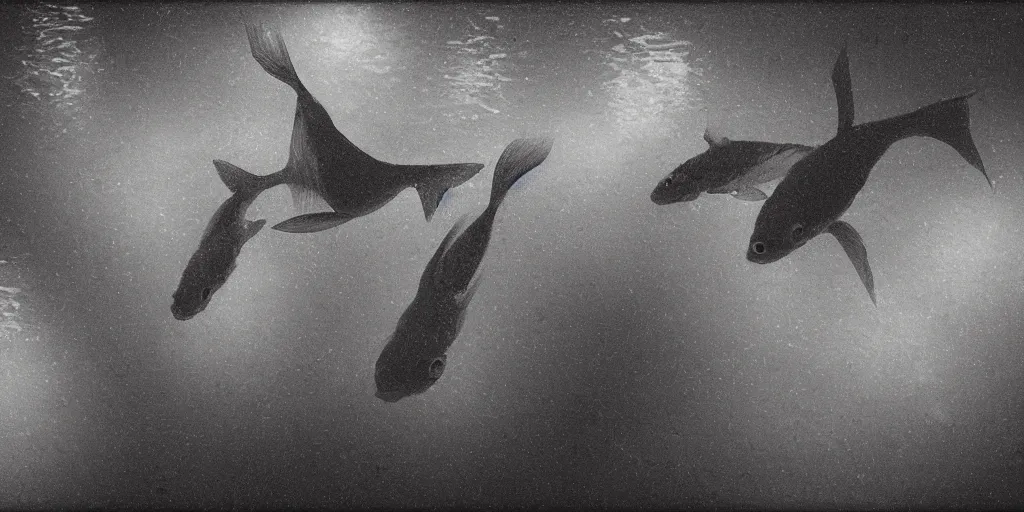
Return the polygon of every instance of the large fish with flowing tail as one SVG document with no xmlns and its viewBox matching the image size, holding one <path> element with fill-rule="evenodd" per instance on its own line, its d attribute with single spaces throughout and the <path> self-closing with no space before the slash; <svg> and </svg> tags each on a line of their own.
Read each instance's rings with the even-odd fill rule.
<svg viewBox="0 0 1024 512">
<path fill-rule="evenodd" d="M 457 337 L 465 319 L 466 310 L 481 280 L 477 271 L 487 249 L 496 213 L 507 192 L 518 179 L 545 160 L 554 142 L 550 139 L 517 139 L 507 146 L 495 167 L 489 205 L 467 228 L 464 217 L 452 227 L 428 263 L 422 275 L 416 296 L 401 316 L 396 328 L 377 360 L 375 370 L 376 397 L 391 402 L 425 391 L 440 378 L 445 368 L 447 351 Z"/>
<path fill-rule="evenodd" d="M 264 219 L 250 221 L 245 219 L 246 211 L 261 192 L 280 183 L 280 175 L 255 176 L 227 162 L 214 159 L 214 164 L 219 176 L 232 192 L 232 196 L 225 200 L 211 218 L 202 236 L 198 247 L 188 262 L 173 297 L 171 309 L 173 316 L 179 320 L 188 320 L 204 310 L 217 290 L 225 283 L 235 268 L 237 258 L 244 244 L 259 232 L 266 223 Z"/>
<path fill-rule="evenodd" d="M 298 94 L 288 163 L 281 172 L 281 181 L 289 186 L 297 204 L 304 202 L 312 195 L 322 197 L 334 211 L 299 215 L 275 225 L 272 229 L 288 232 L 314 232 L 332 228 L 352 219 L 371 213 L 382 207 L 406 188 L 415 187 L 420 197 L 425 218 L 429 221 L 446 191 L 467 181 L 483 168 L 483 164 L 471 163 L 432 165 L 399 165 L 377 160 L 357 147 L 338 131 L 326 110 L 306 88 L 297 76 L 281 33 L 264 26 L 247 24 L 246 28 L 252 55 L 265 71 L 291 87 Z"/>
<path fill-rule="evenodd" d="M 921 136 L 934 138 L 951 146 L 970 164 L 979 170 L 993 188 L 970 132 L 968 100 L 974 93 L 934 103 L 907 114 L 854 126 L 854 106 L 847 53 L 844 46 L 834 66 L 832 79 L 837 98 L 839 125 L 837 135 L 795 164 L 760 210 L 748 248 L 747 259 L 752 262 L 764 264 L 777 261 L 802 246 L 809 240 L 824 232 L 830 233 L 837 239 L 856 269 L 873 303 L 877 304 L 872 273 L 862 239 L 853 227 L 840 219 L 864 185 L 873 167 L 892 144 L 908 137 Z"/>
<path fill-rule="evenodd" d="M 795 163 L 813 151 L 815 147 L 796 144 L 753 141 L 733 141 L 706 130 L 703 138 L 710 145 L 707 150 L 681 164 L 657 184 L 650 197 L 655 204 L 664 205 L 695 200 L 703 192 L 711 194 L 729 194 L 738 199 L 749 201 L 761 201 L 769 197 L 758 186 L 784 177 Z"/>
</svg>

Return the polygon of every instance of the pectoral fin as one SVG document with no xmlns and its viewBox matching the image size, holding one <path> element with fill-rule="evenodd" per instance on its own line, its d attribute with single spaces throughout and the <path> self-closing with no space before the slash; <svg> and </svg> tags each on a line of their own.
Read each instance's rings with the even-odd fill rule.
<svg viewBox="0 0 1024 512">
<path fill-rule="evenodd" d="M 263 228 L 266 223 L 266 219 L 260 219 L 253 221 L 245 221 L 242 235 L 244 244 L 246 242 L 254 236 Z"/>
<path fill-rule="evenodd" d="M 471 281 L 467 288 L 456 296 L 456 302 L 461 309 L 465 309 L 475 294 L 482 280 L 482 272 L 476 275 Z"/>
<path fill-rule="evenodd" d="M 731 192 L 732 196 L 738 199 L 746 201 L 761 201 L 767 199 L 768 197 L 766 193 L 755 187 L 751 186 L 737 189 Z"/>
<path fill-rule="evenodd" d="M 458 318 L 456 322 L 455 331 L 456 335 L 460 333 L 465 320 L 466 313 L 469 303 L 475 294 L 482 280 L 482 273 L 478 273 L 471 281 L 465 290 L 455 296 L 455 301 L 459 309 Z"/>
<path fill-rule="evenodd" d="M 836 221 L 830 225 L 827 231 L 833 235 L 839 242 L 853 264 L 861 280 L 868 292 L 873 303 L 877 305 L 874 288 L 873 277 L 868 261 L 866 249 L 860 236 L 854 228 L 849 224 L 843 221 Z"/>
<path fill-rule="evenodd" d="M 335 227 L 348 221 L 353 218 L 337 212 L 325 212 L 321 213 L 306 214 L 297 216 L 282 222 L 272 227 L 272 229 L 284 232 L 297 233 L 306 233 L 322 231 Z"/>
</svg>

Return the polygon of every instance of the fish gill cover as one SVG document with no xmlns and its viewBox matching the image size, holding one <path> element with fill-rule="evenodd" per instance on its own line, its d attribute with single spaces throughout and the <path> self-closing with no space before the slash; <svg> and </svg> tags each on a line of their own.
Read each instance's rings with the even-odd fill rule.
<svg viewBox="0 0 1024 512">
<path fill-rule="evenodd" d="M 609 96 L 608 105 L 610 114 L 626 135 L 642 133 L 646 136 L 668 136 L 675 125 L 675 114 L 694 107 L 699 99 L 695 94 L 694 82 L 701 72 L 691 60 L 688 49 L 692 42 L 675 39 L 671 34 L 659 31 L 648 33 L 643 25 L 627 17 L 605 19 L 603 23 L 611 28 L 615 45 L 609 50 L 599 51 L 606 60 L 605 64 L 617 73 L 615 77 L 602 83 L 602 87 Z M 630 31 L 638 31 L 642 35 L 630 36 Z"/>
<path fill-rule="evenodd" d="M 94 18 L 85 14 L 81 7 L 46 3 L 26 6 L 22 12 L 22 44 L 16 48 L 21 66 L 20 75 L 9 77 L 28 101 L 24 105 L 31 109 L 37 110 L 65 132 L 68 125 L 84 107 L 83 100 L 88 75 L 97 71 L 97 54 L 88 50 L 91 37 L 84 35 Z"/>
</svg>

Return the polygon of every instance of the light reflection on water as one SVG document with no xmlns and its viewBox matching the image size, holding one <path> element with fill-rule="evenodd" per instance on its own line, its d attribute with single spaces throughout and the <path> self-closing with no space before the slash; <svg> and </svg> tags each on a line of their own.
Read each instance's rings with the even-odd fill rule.
<svg viewBox="0 0 1024 512">
<path fill-rule="evenodd" d="M 463 120 L 478 120 L 483 113 L 498 114 L 505 108 L 506 101 L 502 93 L 502 84 L 513 80 L 507 76 L 515 70 L 514 64 L 510 61 L 507 43 L 495 35 L 505 27 L 498 16 L 483 16 L 476 21 L 466 18 L 471 31 L 460 39 L 447 41 L 448 54 L 444 79 L 448 81 L 448 95 L 457 105 L 455 112 L 448 113 L 447 117 L 457 117 Z"/>
<path fill-rule="evenodd" d="M 18 86 L 22 94 L 38 101 L 35 105 L 42 114 L 52 119 L 54 124 L 63 125 L 72 120 L 84 107 L 89 76 L 98 71 L 97 55 L 88 29 L 94 18 L 86 14 L 81 7 L 68 5 L 42 4 L 25 7 L 23 12 L 22 32 L 25 43 L 15 49 L 21 61 L 21 73 L 13 78 L 13 83 Z"/>
<path fill-rule="evenodd" d="M 688 41 L 676 39 L 672 34 L 659 31 L 633 36 L 629 34 L 648 31 L 631 17 L 605 19 L 602 24 L 609 27 L 618 43 L 609 50 L 601 50 L 607 65 L 619 74 L 601 85 L 609 96 L 608 106 L 615 121 L 626 134 L 667 135 L 675 125 L 673 120 L 682 112 L 695 107 L 698 100 L 694 90 L 694 79 L 702 74 L 690 58 L 687 48 L 693 44 Z"/>
</svg>

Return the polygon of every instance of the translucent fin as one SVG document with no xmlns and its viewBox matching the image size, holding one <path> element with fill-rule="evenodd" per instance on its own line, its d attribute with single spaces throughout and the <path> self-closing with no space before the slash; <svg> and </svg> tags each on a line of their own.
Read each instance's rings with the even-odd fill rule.
<svg viewBox="0 0 1024 512">
<path fill-rule="evenodd" d="M 877 305 L 872 272 L 868 261 L 867 252 L 861 237 L 851 225 L 843 221 L 836 221 L 830 225 L 827 231 L 837 239 L 853 264 L 873 303 Z"/>
<path fill-rule="evenodd" d="M 496 165 L 493 178 L 490 203 L 489 207 L 496 208 L 504 198 L 508 191 L 516 181 L 528 172 L 542 163 L 547 157 L 553 147 L 553 138 L 538 138 L 530 139 L 524 138 L 514 140 L 505 148 Z"/>
<path fill-rule="evenodd" d="M 739 200 L 750 201 L 762 201 L 768 198 L 767 194 L 755 187 L 749 186 L 751 187 L 745 187 L 732 191 L 731 195 Z"/>
</svg>

